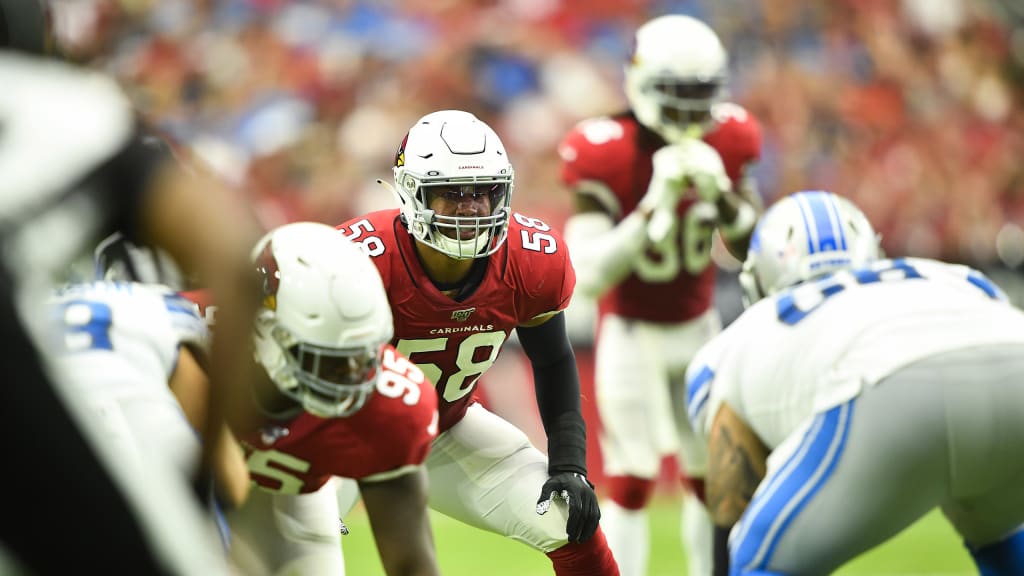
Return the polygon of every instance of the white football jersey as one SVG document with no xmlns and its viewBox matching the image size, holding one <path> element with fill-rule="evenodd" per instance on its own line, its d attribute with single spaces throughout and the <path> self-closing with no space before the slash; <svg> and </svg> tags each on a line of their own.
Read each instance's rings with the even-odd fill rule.
<svg viewBox="0 0 1024 576">
<path fill-rule="evenodd" d="M 75 378 L 95 381 L 99 385 L 109 386 L 119 382 L 144 383 L 161 383 L 164 389 L 176 365 L 179 346 L 187 345 L 198 351 L 206 350 L 210 336 L 197 305 L 166 287 L 134 283 L 97 282 L 66 287 L 58 291 L 51 302 L 57 316 L 58 326 L 56 347 L 63 363 L 75 367 Z"/>
<path fill-rule="evenodd" d="M 980 272 L 963 266 L 922 259 L 882 260 L 862 269 L 841 271 L 794 287 L 758 302 L 700 351 L 687 371 L 687 412 L 699 433 L 706 434 L 722 402 L 726 402 L 773 449 L 814 413 L 844 403 L 903 366 L 938 353 L 980 345 L 1024 343 L 1024 313 L 1010 305 L 1001 291 Z"/>
<path fill-rule="evenodd" d="M 176 368 L 180 346 L 185 345 L 202 357 L 208 345 L 208 329 L 196 305 L 170 289 L 161 286 L 132 283 L 97 282 L 70 286 L 57 291 L 50 303 L 57 325 L 53 345 L 54 365 L 62 376 L 61 380 L 78 391 L 78 397 L 87 399 L 92 409 L 108 420 L 111 430 L 123 430 L 124 452 L 134 452 L 143 462 L 158 441 L 168 458 L 187 471 L 194 465 L 199 438 L 189 425 L 167 383 Z"/>
</svg>

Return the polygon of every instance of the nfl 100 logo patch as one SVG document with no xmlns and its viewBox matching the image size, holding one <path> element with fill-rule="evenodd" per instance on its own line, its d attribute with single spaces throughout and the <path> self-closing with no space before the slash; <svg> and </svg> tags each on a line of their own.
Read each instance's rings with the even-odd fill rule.
<svg viewBox="0 0 1024 576">
<path fill-rule="evenodd" d="M 458 310 L 453 311 L 451 315 L 451 319 L 461 322 L 465 322 L 475 310 L 475 306 L 474 308 L 470 308 Z"/>
</svg>

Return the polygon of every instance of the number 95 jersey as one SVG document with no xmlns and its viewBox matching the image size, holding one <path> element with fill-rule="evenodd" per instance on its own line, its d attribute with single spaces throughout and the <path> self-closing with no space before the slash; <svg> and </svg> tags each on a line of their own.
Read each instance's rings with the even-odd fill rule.
<svg viewBox="0 0 1024 576">
<path fill-rule="evenodd" d="M 602 296 L 598 301 L 600 315 L 612 313 L 623 317 L 654 322 L 681 323 L 697 317 L 711 307 L 715 273 L 710 254 L 712 234 L 717 223 L 717 208 L 710 202 L 685 199 L 679 203 L 677 220 L 664 241 L 650 247 L 634 264 L 632 273 Z M 647 191 L 653 172 L 652 155 L 666 143 L 659 136 L 643 127 L 630 113 L 612 117 L 597 117 L 582 121 L 567 135 L 558 148 L 562 160 L 561 177 L 564 185 L 577 194 L 586 195 L 597 201 L 617 224 L 634 211 Z M 758 121 L 744 109 L 734 104 L 720 103 L 711 111 L 716 122 L 703 139 L 718 152 L 735 187 L 743 177 L 745 168 L 760 156 L 760 129 Z"/>
<path fill-rule="evenodd" d="M 439 397 L 440 431 L 447 430 L 461 419 L 474 400 L 472 393 L 480 376 L 494 363 L 503 344 L 515 328 L 541 314 L 562 310 L 569 304 L 575 285 L 575 276 L 566 247 L 560 236 L 541 220 L 514 213 L 509 226 L 507 239 L 495 254 L 488 258 L 482 279 L 476 289 L 458 301 L 443 294 L 432 282 L 419 262 L 411 236 L 399 219 L 399 210 L 393 209 L 373 213 L 344 223 L 338 228 L 352 240 L 361 243 L 378 268 L 389 297 L 395 324 L 394 342 L 398 350 L 415 362 L 436 385 Z"/>
<path fill-rule="evenodd" d="M 289 420 L 269 422 L 258 430 L 240 436 L 251 478 L 261 489 L 282 494 L 310 493 L 318 490 L 334 475 L 362 481 L 383 480 L 400 475 L 423 463 L 437 434 L 437 397 L 432 385 L 419 369 L 390 346 L 385 346 L 375 391 L 361 409 L 348 417 L 320 418 L 305 412 Z"/>
</svg>

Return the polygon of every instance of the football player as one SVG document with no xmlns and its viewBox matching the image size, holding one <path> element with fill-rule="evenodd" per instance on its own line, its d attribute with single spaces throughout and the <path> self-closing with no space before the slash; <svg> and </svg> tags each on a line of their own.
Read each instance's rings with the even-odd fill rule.
<svg viewBox="0 0 1024 576">
<path fill-rule="evenodd" d="M 852 203 L 831 193 L 817 191 L 792 194 L 771 207 L 755 229 L 740 281 L 750 305 L 738 320 L 701 350 L 688 371 L 688 411 L 696 429 L 708 438 L 707 503 L 715 524 L 716 574 L 828 574 L 855 556 L 892 537 L 938 505 L 963 539 L 984 575 L 1024 574 L 1024 458 L 1024 317 L 984 275 L 967 267 L 920 259 L 879 259 L 878 239 L 866 217 Z"/>
<path fill-rule="evenodd" d="M 161 498 L 175 487 L 167 480 L 176 477 L 190 481 L 196 474 L 200 444 L 197 432 L 205 429 L 205 410 L 202 403 L 208 384 L 204 366 L 208 366 L 209 337 L 207 328 L 195 305 L 165 286 L 134 283 L 99 282 L 71 285 L 58 290 L 50 302 L 59 335 L 53 345 L 57 358 L 53 365 L 64 381 L 69 382 L 101 428 L 105 439 L 143 489 L 150 490 L 153 498 Z M 213 467 L 217 500 L 232 508 L 243 503 L 249 490 L 249 478 L 241 450 L 225 425 L 215 441 L 218 445 Z"/>
<path fill-rule="evenodd" d="M 713 303 L 716 269 L 710 254 L 716 229 L 730 250 L 742 258 L 760 203 L 746 170 L 760 155 L 760 129 L 757 120 L 740 106 L 724 101 L 728 57 L 717 35 L 704 23 L 688 16 L 669 15 L 655 18 L 636 29 L 633 55 L 625 70 L 625 90 L 631 109 L 620 114 L 583 120 L 565 137 L 559 148 L 562 182 L 575 196 L 576 212 L 565 225 L 581 293 L 598 301 L 595 361 L 595 387 L 600 419 L 603 464 L 608 480 L 602 523 L 623 575 L 645 576 L 650 542 L 646 511 L 664 458 L 674 454 L 684 469 L 683 537 L 691 574 L 709 573 L 711 524 L 698 498 L 702 496 L 703 456 L 687 423 L 683 407 L 685 370 L 697 348 L 720 330 L 721 321 Z"/>
<path fill-rule="evenodd" d="M 207 430 L 217 431 L 228 408 L 242 420 L 250 405 L 231 400 L 250 362 L 246 340 L 256 302 L 251 295 L 247 251 L 256 238 L 254 221 L 215 183 L 184 172 L 175 163 L 143 142 L 134 113 L 117 84 L 102 75 L 38 56 L 47 48 L 44 3 L 37 0 L 0 0 L 0 271 L 0 337 L 5 378 L 16 385 L 4 386 L 0 406 L 0 429 L 8 442 L 6 456 L 11 465 L 0 482 L 0 490 L 11 495 L 0 518 L 0 573 L 10 561 L 33 573 L 97 572 L 163 574 L 223 573 L 227 569 L 210 560 L 221 551 L 202 538 L 201 515 L 194 498 L 177 498 L 181 490 L 167 490 L 156 500 L 119 462 L 77 394 L 56 380 L 46 363 L 55 357 L 47 336 L 51 328 L 44 303 L 56 276 L 100 237 L 119 229 L 138 241 L 163 246 L 174 259 L 228 301 L 211 357 L 210 375 L 217 383 Z M 53 519 L 69 515 L 88 520 L 88 526 L 61 540 L 61 553 L 41 544 L 54 538 Z"/>
<path fill-rule="evenodd" d="M 375 212 L 344 223 L 338 228 L 363 247 L 379 270 L 389 294 L 395 324 L 394 345 L 435 382 L 439 398 L 440 433 L 427 460 L 431 507 L 459 521 L 521 541 L 548 555 L 558 576 L 619 574 L 598 524 L 600 514 L 592 485 L 587 480 L 585 431 L 575 359 L 566 332 L 563 312 L 572 297 L 575 277 L 563 239 L 542 220 L 511 211 L 514 171 L 501 140 L 489 126 L 466 111 L 446 110 L 425 115 L 411 128 L 398 149 L 394 167 L 394 192 L 400 208 Z M 532 364 L 538 407 L 548 440 L 547 457 L 530 443 L 523 432 L 477 403 L 474 394 L 480 376 L 487 371 L 514 330 Z"/>
<path fill-rule="evenodd" d="M 387 575 L 438 575 L 427 510 L 426 475 L 423 464 L 437 431 L 437 396 L 423 372 L 388 344 L 393 332 L 391 311 L 379 273 L 363 252 L 330 226 L 300 221 L 274 229 L 258 243 L 253 253 L 263 290 L 254 333 L 255 353 L 262 372 L 253 382 L 251 399 L 264 417 L 261 427 L 239 433 L 251 478 L 258 486 L 243 506 L 227 513 L 232 536 L 231 558 L 245 574 L 344 574 L 340 517 L 332 475 L 356 480 L 370 519 L 380 557 Z"/>
</svg>

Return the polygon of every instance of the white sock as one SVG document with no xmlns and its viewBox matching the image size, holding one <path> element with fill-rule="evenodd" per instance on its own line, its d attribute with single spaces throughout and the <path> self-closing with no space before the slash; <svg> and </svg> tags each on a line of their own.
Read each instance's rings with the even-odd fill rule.
<svg viewBox="0 0 1024 576">
<path fill-rule="evenodd" d="M 607 499 L 601 505 L 601 525 L 609 546 L 618 565 L 621 576 L 646 576 L 649 550 L 649 536 L 648 519 L 646 510 L 628 510 Z"/>
<path fill-rule="evenodd" d="M 706 576 L 712 573 L 712 545 L 713 531 L 711 519 L 703 503 L 693 493 L 685 492 L 683 500 L 681 518 L 681 527 L 682 543 L 686 552 L 688 561 L 688 575 L 693 576 Z"/>
</svg>

